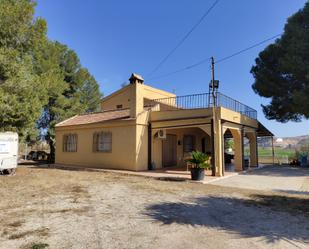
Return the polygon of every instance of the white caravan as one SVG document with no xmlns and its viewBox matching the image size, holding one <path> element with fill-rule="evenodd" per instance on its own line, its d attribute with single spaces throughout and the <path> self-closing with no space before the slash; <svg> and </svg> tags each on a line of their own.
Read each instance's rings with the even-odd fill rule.
<svg viewBox="0 0 309 249">
<path fill-rule="evenodd" d="M 18 134 L 13 132 L 3 132 L 1 133 L 0 134 L 0 174 L 7 173 L 14 173 L 16 169 L 18 160 Z"/>
</svg>

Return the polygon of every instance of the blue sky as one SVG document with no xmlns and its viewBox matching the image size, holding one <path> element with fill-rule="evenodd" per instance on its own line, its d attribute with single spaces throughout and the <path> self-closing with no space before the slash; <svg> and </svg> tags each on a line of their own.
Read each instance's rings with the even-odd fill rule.
<svg viewBox="0 0 309 249">
<path fill-rule="evenodd" d="M 86 1 L 78 0 L 38 0 L 37 11 L 36 15 L 45 18 L 48 23 L 48 35 L 50 39 L 57 40 L 67 45 L 79 55 L 82 65 L 89 69 L 99 83 L 103 94 L 107 95 L 120 88 L 120 84 L 127 81 L 131 73 L 135 72 L 144 76 L 146 84 L 182 95 L 208 91 L 208 85 L 211 76 L 208 63 L 202 65 L 191 70 L 154 80 L 147 76 L 162 59 L 180 40 L 212 4 L 215 0 L 147 0 L 90 0 Z M 152 77 L 159 76 L 195 63 L 202 59 L 214 56 L 217 60 L 282 32 L 287 18 L 305 5 L 306 0 L 221 0 L 204 21 L 169 59 Z M 250 73 L 250 69 L 257 55 L 268 44 L 266 43 L 243 54 L 221 63 L 216 66 L 216 78 L 220 80 L 220 91 L 258 110 L 258 119 L 276 135 L 282 137 L 309 134 L 309 120 L 298 123 L 290 122 L 283 124 L 265 119 L 260 106 L 269 100 L 260 97 L 252 91 L 251 86 L 254 80 Z"/>
</svg>

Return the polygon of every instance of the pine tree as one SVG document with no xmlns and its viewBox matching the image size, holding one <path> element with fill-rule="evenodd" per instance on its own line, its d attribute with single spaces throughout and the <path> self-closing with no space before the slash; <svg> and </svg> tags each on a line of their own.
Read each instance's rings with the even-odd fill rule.
<svg viewBox="0 0 309 249">
<path fill-rule="evenodd" d="M 261 52 L 256 60 L 256 65 L 252 67 L 251 72 L 256 79 L 252 87 L 255 92 L 261 96 L 272 99 L 269 105 L 262 106 L 265 114 L 268 119 L 274 119 L 281 122 L 286 122 L 290 120 L 295 121 L 300 121 L 304 118 L 309 119 L 309 29 L 309 2 L 307 2 L 305 7 L 289 18 L 285 26 L 284 33 L 281 38 Z"/>
<path fill-rule="evenodd" d="M 11 130 L 16 131 L 24 138 L 33 136 L 36 132 L 35 126 L 36 122 L 40 115 L 42 106 L 46 100 L 46 95 L 45 84 L 35 72 L 33 59 L 34 53 L 38 44 L 44 43 L 46 35 L 46 24 L 44 20 L 40 19 L 33 19 L 34 11 L 34 3 L 30 1 L 1 0 L 0 5 L 0 130 L 3 131 Z"/>
<path fill-rule="evenodd" d="M 34 12 L 35 2 L 28 0 L 0 0 L 0 131 L 17 131 L 22 138 L 27 140 L 35 138 L 39 132 L 44 135 L 50 145 L 52 159 L 55 149 L 54 132 L 55 124 L 74 115 L 98 110 L 101 97 L 99 87 L 95 79 L 90 74 L 87 69 L 83 68 L 76 53 L 63 44 L 49 40 L 46 35 L 47 27 L 45 20 L 38 18 L 34 18 Z"/>
</svg>

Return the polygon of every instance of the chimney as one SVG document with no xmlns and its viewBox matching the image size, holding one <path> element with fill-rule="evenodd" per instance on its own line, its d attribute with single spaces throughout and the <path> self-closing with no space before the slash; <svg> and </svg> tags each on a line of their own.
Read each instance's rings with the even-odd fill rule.
<svg viewBox="0 0 309 249">
<path fill-rule="evenodd" d="M 130 84 L 138 84 L 136 83 L 142 84 L 144 83 L 144 79 L 142 78 L 143 77 L 137 74 L 133 73 L 132 74 L 129 80 Z"/>
<path fill-rule="evenodd" d="M 138 115 L 138 114 L 142 112 L 144 108 L 143 90 L 143 86 L 144 80 L 141 75 L 135 74 L 133 73 L 129 79 L 131 87 L 130 109 L 130 115 L 132 118 L 136 118 Z"/>
</svg>

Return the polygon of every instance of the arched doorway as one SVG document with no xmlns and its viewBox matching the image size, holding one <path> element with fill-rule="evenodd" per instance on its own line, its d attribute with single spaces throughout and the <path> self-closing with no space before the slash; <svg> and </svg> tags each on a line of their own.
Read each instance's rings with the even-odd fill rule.
<svg viewBox="0 0 309 249">
<path fill-rule="evenodd" d="M 223 158 L 223 163 L 225 171 L 242 171 L 243 169 L 243 137 L 242 130 L 237 128 L 230 128 L 224 127 L 223 132 L 224 130 L 223 137 L 223 144 L 224 148 L 223 153 L 224 153 Z"/>
</svg>

